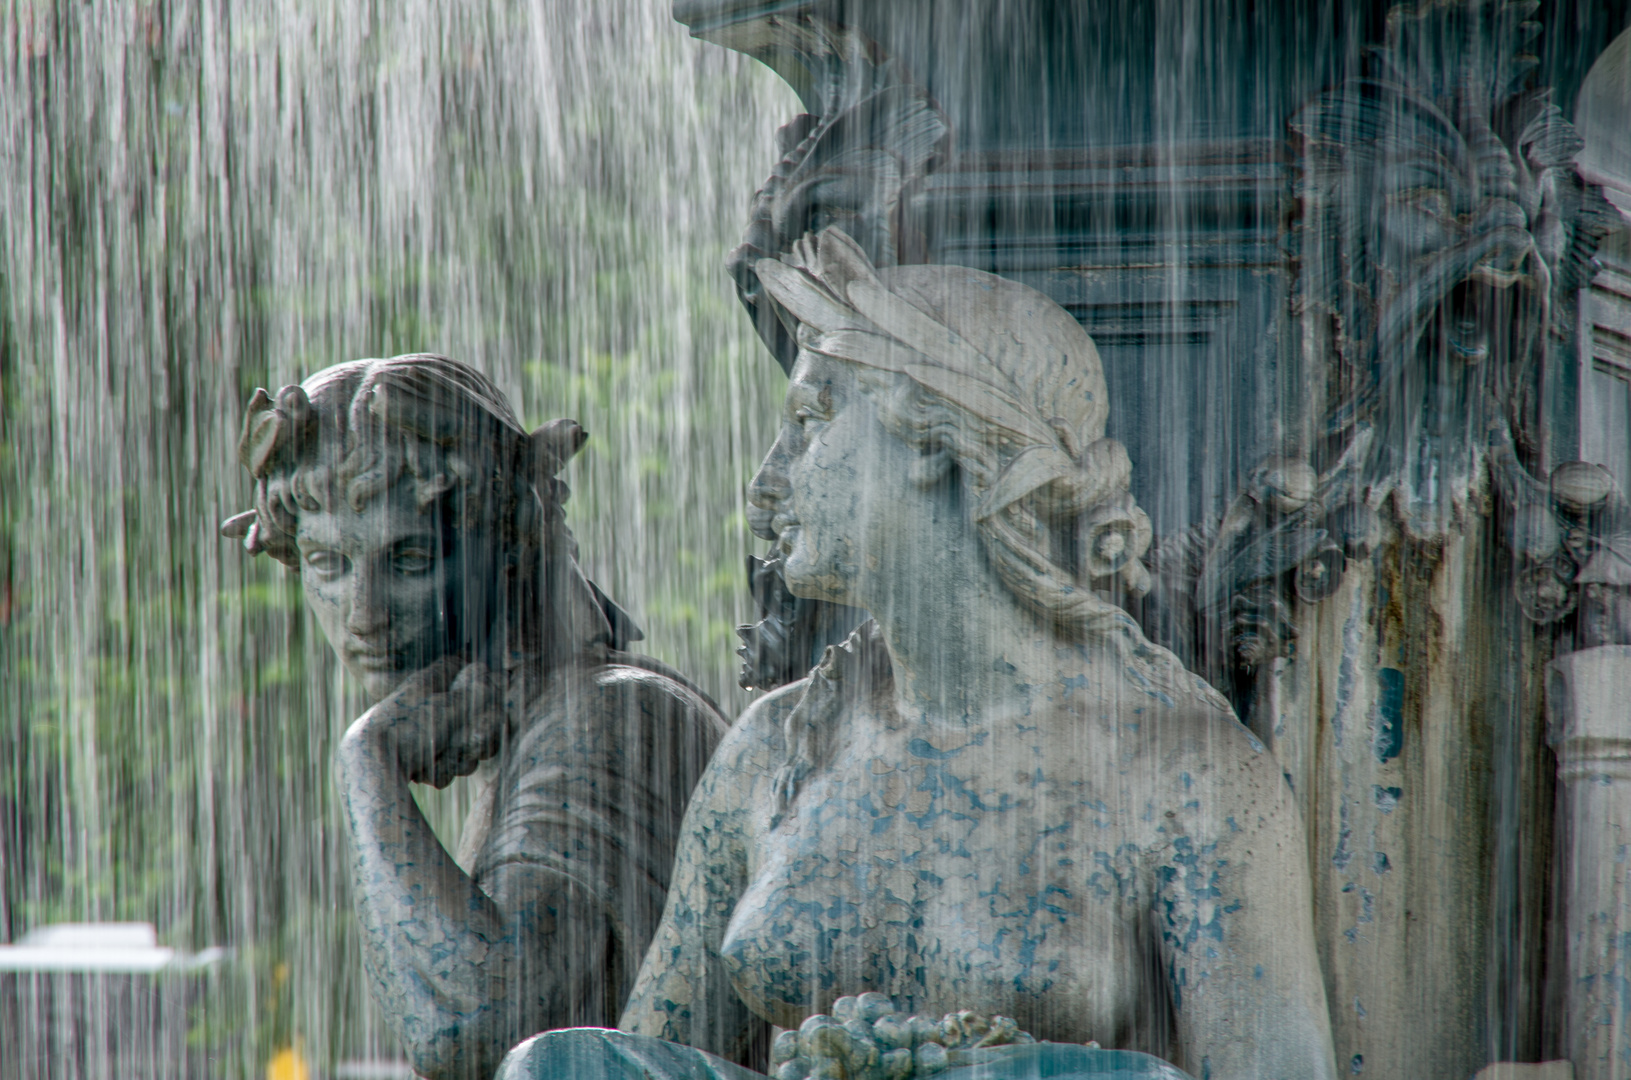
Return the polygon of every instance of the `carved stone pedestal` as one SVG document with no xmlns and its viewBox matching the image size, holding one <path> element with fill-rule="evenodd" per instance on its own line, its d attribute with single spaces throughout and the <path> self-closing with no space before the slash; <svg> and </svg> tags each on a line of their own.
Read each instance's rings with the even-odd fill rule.
<svg viewBox="0 0 1631 1080">
<path fill-rule="evenodd" d="M 1570 654 L 1549 665 L 1548 695 L 1550 737 L 1559 761 L 1559 835 L 1563 862 L 1560 882 L 1566 956 L 1565 1047 L 1579 1080 L 1618 1080 L 1631 1075 L 1631 883 L 1631 646 L 1603 646 Z"/>
<path fill-rule="evenodd" d="M 1215 682 L 1284 768 L 1307 824 L 1315 920 L 1341 1074 L 1402 1080 L 1551 1077 L 1548 993 L 1570 966 L 1571 1038 L 1581 1078 L 1631 1074 L 1587 1065 L 1586 1042 L 1617 1052 L 1631 992 L 1619 953 L 1621 782 L 1589 736 L 1575 719 L 1556 726 L 1566 791 L 1557 798 L 1544 736 L 1546 665 L 1557 650 L 1631 640 L 1631 514 L 1625 385 L 1631 232 L 1593 183 L 1631 191 L 1618 166 L 1584 175 L 1574 159 L 1622 162 L 1621 63 L 1603 50 L 1631 21 L 1631 0 L 1432 0 L 1324 5 L 1288 0 L 1108 5 L 957 0 L 675 0 L 675 15 L 698 35 L 764 61 L 797 89 L 809 113 L 789 125 L 733 267 L 741 297 L 785 367 L 793 340 L 761 301 L 753 260 L 789 249 L 805 232 L 841 223 L 878 264 L 955 263 L 1020 280 L 1051 297 L 1084 324 L 1102 353 L 1112 406 L 1107 429 L 1138 466 L 1134 494 L 1154 522 L 1153 591 L 1130 605 L 1148 634 Z M 1560 715 L 1586 715 L 1568 701 L 1631 701 L 1624 659 L 1586 672 L 1597 649 L 1561 663 Z M 1567 960 L 1547 897 L 1555 889 L 1571 903 Z M 1570 860 L 1568 884 L 1552 882 L 1554 814 Z M 1576 96 L 1590 124 L 1575 132 Z"/>
</svg>

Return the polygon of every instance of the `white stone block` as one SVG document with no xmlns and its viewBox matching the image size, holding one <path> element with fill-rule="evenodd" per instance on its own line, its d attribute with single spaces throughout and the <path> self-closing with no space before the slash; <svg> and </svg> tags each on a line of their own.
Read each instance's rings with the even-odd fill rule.
<svg viewBox="0 0 1631 1080">
<path fill-rule="evenodd" d="M 1560 784 L 1558 831 L 1564 863 L 1561 885 L 1566 953 L 1565 1046 L 1579 1080 L 1626 1080 L 1626 1060 L 1631 1054 L 1631 1003 L 1620 990 L 1631 976 L 1631 783 L 1631 646 L 1603 646 L 1566 655 L 1549 665 L 1547 688 L 1550 740 L 1557 752 Z"/>
</svg>

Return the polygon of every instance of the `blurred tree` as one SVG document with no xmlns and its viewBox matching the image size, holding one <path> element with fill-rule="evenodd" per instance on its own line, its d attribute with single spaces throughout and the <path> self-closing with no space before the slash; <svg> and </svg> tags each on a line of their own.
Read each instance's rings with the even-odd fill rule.
<svg viewBox="0 0 1631 1080">
<path fill-rule="evenodd" d="M 565 477 L 576 491 L 568 512 L 591 574 L 644 625 L 647 651 L 693 675 L 730 710 L 737 705 L 733 628 L 752 614 L 741 571 L 748 550 L 742 488 L 772 434 L 782 377 L 758 346 L 721 268 L 750 192 L 769 165 L 772 129 L 796 109 L 780 81 L 731 53 L 689 41 L 663 0 L 372 4 L 176 0 L 86 6 L 17 0 L 0 9 L 0 130 L 12 150 L 0 164 L 0 940 L 59 919 L 135 919 L 153 922 L 172 945 L 232 944 L 237 956 L 195 1018 L 195 1040 L 215 1075 L 263 1076 L 267 1059 L 298 1035 L 315 1071 L 344 1056 L 391 1054 L 363 987 L 328 772 L 330 741 L 361 708 L 282 568 L 244 557 L 216 535 L 216 523 L 247 505 L 250 487 L 233 454 L 242 407 L 254 385 L 277 387 L 341 359 L 427 349 L 478 364 L 512 395 L 528 422 L 575 415 L 593 439 Z M 439 828 L 455 829 L 469 793 L 455 789 L 426 798 Z"/>
</svg>

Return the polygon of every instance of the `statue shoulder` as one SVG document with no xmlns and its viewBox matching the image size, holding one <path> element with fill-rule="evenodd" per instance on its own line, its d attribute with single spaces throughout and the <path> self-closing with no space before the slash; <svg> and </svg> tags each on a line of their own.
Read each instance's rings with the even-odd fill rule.
<svg viewBox="0 0 1631 1080">
<path fill-rule="evenodd" d="M 779 761 L 786 751 L 785 731 L 787 718 L 803 698 L 810 681 L 808 676 L 756 697 L 737 719 L 726 742 L 721 747 L 721 755 L 728 753 L 744 762 L 762 757 L 767 761 Z"/>
<path fill-rule="evenodd" d="M 592 684 L 604 694 L 637 701 L 644 707 L 679 707 L 694 715 L 708 726 L 715 738 L 722 737 L 730 725 L 723 712 L 711 696 L 675 669 L 651 657 L 619 650 L 607 650 L 604 662 L 592 666 L 588 672 Z"/>
<path fill-rule="evenodd" d="M 1202 833 L 1215 834 L 1218 839 L 1256 835 L 1265 830 L 1276 834 L 1300 827 L 1300 816 L 1286 775 L 1272 751 L 1228 710 L 1203 701 L 1176 708 L 1164 719 L 1161 741 L 1162 772 L 1174 793 L 1183 792 L 1179 814 L 1185 817 L 1185 807 L 1203 806 L 1202 821 L 1191 822 Z"/>
<path fill-rule="evenodd" d="M 546 676 L 529 699 L 511 757 L 518 766 L 554 768 L 565 761 L 626 757 L 638 747 L 674 749 L 683 758 L 667 764 L 688 768 L 695 777 L 731 726 L 707 693 L 662 663 L 639 655 L 608 650 L 598 656 Z"/>
<path fill-rule="evenodd" d="M 745 813 L 751 818 L 757 819 L 756 809 L 768 813 L 770 802 L 768 780 L 786 760 L 786 720 L 801 700 L 809 680 L 803 679 L 769 692 L 755 699 L 737 719 L 717 748 L 698 788 L 697 797 L 710 807 L 713 813 L 728 816 Z"/>
<path fill-rule="evenodd" d="M 524 725 L 506 751 L 494 786 L 492 824 L 476 874 L 508 862 L 538 862 L 581 847 L 584 837 L 602 837 L 589 846 L 602 855 L 616 851 L 624 854 L 593 870 L 597 881 L 614 881 L 634 866 L 652 888 L 665 888 L 683 814 L 692 791 L 730 727 L 708 696 L 681 676 L 642 656 L 608 651 L 549 673 L 530 700 Z M 594 860 L 581 852 L 573 857 L 587 865 Z"/>
</svg>

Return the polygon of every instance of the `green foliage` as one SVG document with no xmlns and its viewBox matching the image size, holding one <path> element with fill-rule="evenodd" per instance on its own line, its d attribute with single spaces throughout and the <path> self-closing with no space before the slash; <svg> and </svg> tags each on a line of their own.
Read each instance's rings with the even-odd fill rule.
<svg viewBox="0 0 1631 1080">
<path fill-rule="evenodd" d="M 218 1075 L 261 1076 L 269 1054 L 298 1036 L 314 1064 L 394 1052 L 364 988 L 346 884 L 347 856 L 329 778 L 330 744 L 363 705 L 324 647 L 291 574 L 218 538 L 215 523 L 247 506 L 251 489 L 233 454 L 243 404 L 255 386 L 275 387 L 352 356 L 439 350 L 488 370 L 531 421 L 574 415 L 593 439 L 564 475 L 575 491 L 568 513 L 589 572 L 645 626 L 648 648 L 734 707 L 734 626 L 749 616 L 743 486 L 769 439 L 781 378 L 753 338 L 720 268 L 792 99 L 768 73 L 687 38 L 660 0 L 612 8 L 589 1 L 360 8 L 340 3 L 212 8 L 185 0 L 129 5 L 28 5 L 0 15 L 0 37 L 17 43 L 25 62 L 0 66 L 0 122 L 27 136 L 0 166 L 0 888 L 0 941 L 54 920 L 152 921 L 168 945 L 234 948 L 192 1021 L 191 1039 Z M 467 789 L 425 798 L 443 835 L 452 835 Z"/>
</svg>

